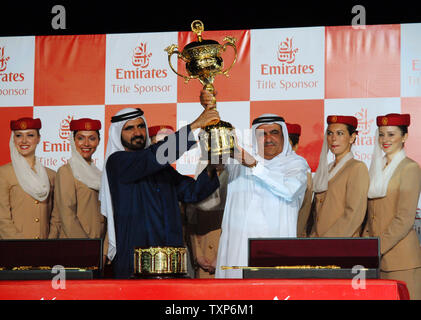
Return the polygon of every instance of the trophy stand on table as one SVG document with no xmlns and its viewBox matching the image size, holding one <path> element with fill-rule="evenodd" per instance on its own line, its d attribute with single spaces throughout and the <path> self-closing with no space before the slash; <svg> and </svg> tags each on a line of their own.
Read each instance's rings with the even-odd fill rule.
<svg viewBox="0 0 421 320">
<path fill-rule="evenodd" d="M 168 59 L 171 69 L 187 83 L 192 79 L 198 79 L 203 85 L 203 89 L 208 91 L 213 95 L 215 90 L 213 84 L 216 75 L 221 74 L 228 76 L 229 71 L 235 63 L 237 58 L 237 49 L 235 44 L 236 38 L 226 36 L 224 39 L 225 43 L 222 45 L 214 40 L 203 40 L 202 35 L 204 28 L 203 23 L 199 20 L 194 20 L 191 25 L 191 29 L 197 36 L 197 41 L 187 44 L 182 51 L 178 51 L 178 46 L 173 44 L 166 48 L 168 55 Z M 221 121 L 208 123 L 200 137 L 200 144 L 202 152 L 202 156 L 206 156 L 213 163 L 221 163 L 224 158 L 230 156 L 234 151 L 234 144 L 233 127 L 229 122 Z M 223 60 L 221 56 L 221 52 L 226 50 L 226 46 L 230 46 L 234 49 L 235 55 L 233 62 L 227 69 L 223 70 Z M 184 61 L 188 75 L 184 75 L 177 72 L 171 64 L 171 56 L 176 53 L 178 58 Z M 215 106 L 217 98 L 213 97 Z"/>
</svg>

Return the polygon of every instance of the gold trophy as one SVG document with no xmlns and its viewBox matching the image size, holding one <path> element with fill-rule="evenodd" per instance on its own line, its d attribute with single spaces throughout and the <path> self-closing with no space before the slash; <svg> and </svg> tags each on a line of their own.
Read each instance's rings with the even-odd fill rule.
<svg viewBox="0 0 421 320">
<path fill-rule="evenodd" d="M 203 88 L 213 94 L 214 90 L 213 83 L 217 74 L 222 74 L 228 77 L 228 73 L 236 61 L 237 57 L 236 39 L 227 35 L 224 39 L 225 43 L 222 45 L 214 40 L 206 40 L 202 39 L 202 33 L 204 29 L 203 23 L 199 20 L 194 20 L 191 25 L 191 29 L 197 36 L 197 41 L 187 44 L 181 52 L 178 51 L 178 46 L 174 44 L 169 46 L 165 50 L 168 54 L 168 59 L 171 69 L 187 83 L 192 79 L 197 79 L 203 84 Z M 208 123 L 200 137 L 200 144 L 203 156 L 207 155 L 213 164 L 216 160 L 219 164 L 224 156 L 228 156 L 234 152 L 234 146 L 233 127 L 229 122 L 221 121 Z M 233 62 L 227 69 L 223 70 L 223 60 L 221 56 L 221 52 L 226 50 L 227 46 L 231 46 L 234 49 L 235 55 Z M 173 67 L 171 63 L 171 56 L 176 53 L 179 59 L 184 60 L 188 75 L 184 75 L 177 72 Z M 216 105 L 216 100 L 214 96 L 214 102 Z"/>
</svg>

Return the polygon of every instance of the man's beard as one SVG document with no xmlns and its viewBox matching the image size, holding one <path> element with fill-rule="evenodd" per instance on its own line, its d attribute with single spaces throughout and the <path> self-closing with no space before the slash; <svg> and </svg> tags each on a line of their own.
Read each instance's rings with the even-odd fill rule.
<svg viewBox="0 0 421 320">
<path fill-rule="evenodd" d="M 146 140 L 144 136 L 135 136 L 128 142 L 121 138 L 121 142 L 123 146 L 124 147 L 130 150 L 135 151 L 144 149 L 146 144 Z"/>
</svg>

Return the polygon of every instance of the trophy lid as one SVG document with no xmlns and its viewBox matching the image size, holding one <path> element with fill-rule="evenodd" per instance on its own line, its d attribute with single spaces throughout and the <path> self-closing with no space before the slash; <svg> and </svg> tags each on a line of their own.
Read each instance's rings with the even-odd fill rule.
<svg viewBox="0 0 421 320">
<path fill-rule="evenodd" d="M 202 21 L 198 20 L 194 20 L 191 24 L 191 29 L 197 36 L 197 41 L 187 44 L 184 48 L 184 50 L 188 50 L 195 47 L 210 45 L 219 45 L 218 41 L 212 40 L 206 40 L 202 39 L 202 33 L 204 30 L 204 25 Z"/>
<path fill-rule="evenodd" d="M 204 40 L 200 41 L 195 41 L 188 44 L 184 47 L 184 50 L 188 50 L 195 47 L 210 45 L 219 45 L 219 43 L 217 41 L 213 40 Z"/>
</svg>

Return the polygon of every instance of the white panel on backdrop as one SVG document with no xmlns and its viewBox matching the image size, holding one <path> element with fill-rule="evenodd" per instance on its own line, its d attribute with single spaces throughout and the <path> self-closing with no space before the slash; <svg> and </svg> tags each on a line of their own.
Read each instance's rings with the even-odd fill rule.
<svg viewBox="0 0 421 320">
<path fill-rule="evenodd" d="M 52 169 L 56 170 L 61 166 L 67 162 L 71 155 L 70 145 L 68 138 L 71 132 L 69 126 L 71 119 L 90 118 L 100 120 L 102 124 L 100 132 L 101 141 L 92 157 L 93 160 L 99 169 L 103 170 L 104 152 L 104 116 L 105 112 L 103 104 L 98 106 L 60 106 L 34 107 L 34 118 L 40 118 L 42 123 L 41 136 L 41 141 L 36 150 L 36 156 L 39 157 L 43 165 Z"/>
<path fill-rule="evenodd" d="M 145 33 L 123 34 L 106 34 L 106 91 L 105 98 L 106 104 L 166 103 L 175 103 L 177 100 L 177 76 L 170 68 L 168 62 L 168 56 L 164 49 L 170 45 L 178 41 L 178 32 L 167 32 L 163 33 Z M 175 67 L 178 65 L 174 61 Z"/>
<path fill-rule="evenodd" d="M 250 105 L 249 101 L 243 101 L 239 102 L 218 102 L 218 111 L 222 120 L 231 123 L 236 130 L 237 135 L 240 144 L 249 150 L 250 140 L 249 130 L 250 126 Z M 186 125 L 194 121 L 200 114 L 203 110 L 203 107 L 197 103 L 179 103 L 177 106 L 177 130 Z M 177 162 L 177 169 L 181 174 L 194 175 L 195 171 L 196 165 L 200 157 L 200 148 L 198 146 L 193 149 L 193 148 L 189 151 L 184 153 Z M 197 137 L 199 130 L 195 130 L 195 136 Z"/>
<path fill-rule="evenodd" d="M 355 159 L 365 162 L 368 168 L 371 162 L 371 156 L 374 148 L 375 140 L 375 133 L 377 128 L 376 121 L 376 116 L 383 115 L 390 113 L 400 113 L 401 109 L 400 98 L 362 98 L 360 99 L 325 99 L 325 110 L 324 119 L 329 115 L 346 115 L 355 116 L 358 120 L 358 129 L 359 133 L 352 149 Z M 329 151 L 329 161 L 333 161 L 333 156 Z M 325 130 L 327 127 L 326 119 L 324 124 Z"/>
<path fill-rule="evenodd" d="M 401 97 L 410 97 L 421 96 L 421 30 L 421 23 L 416 24 L 402 24 L 401 27 Z"/>
<path fill-rule="evenodd" d="M 250 94 L 251 100 L 276 100 L 307 99 L 324 99 L 324 75 L 325 53 L 325 27 L 315 27 L 313 28 L 293 28 L 271 29 L 251 30 L 250 67 Z"/>
<path fill-rule="evenodd" d="M 0 37 L 0 106 L 33 106 L 34 96 L 34 73 L 35 51 L 35 37 Z"/>
</svg>

